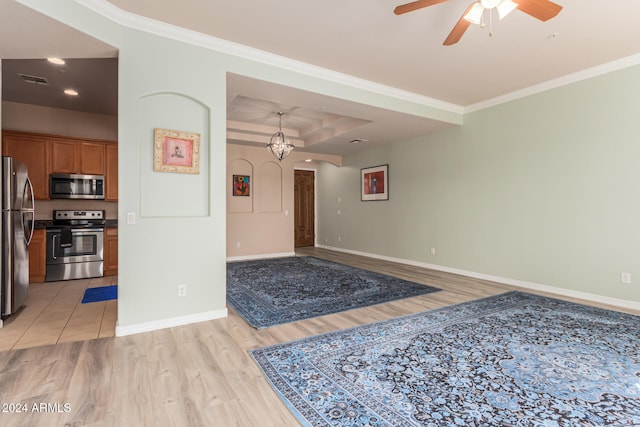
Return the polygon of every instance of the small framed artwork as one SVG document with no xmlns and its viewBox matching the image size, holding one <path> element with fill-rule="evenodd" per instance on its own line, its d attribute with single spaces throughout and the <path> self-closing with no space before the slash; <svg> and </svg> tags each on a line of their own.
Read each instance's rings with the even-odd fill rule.
<svg viewBox="0 0 640 427">
<path fill-rule="evenodd" d="M 364 201 L 389 200 L 389 188 L 388 165 L 383 165 L 361 169 L 361 200 Z"/>
<path fill-rule="evenodd" d="M 233 175 L 233 185 L 232 192 L 233 196 L 250 196 L 250 175 Z"/>
<path fill-rule="evenodd" d="M 200 152 L 200 134 L 156 128 L 154 131 L 154 171 L 193 174 L 199 174 L 200 168 L 199 162 Z"/>
</svg>

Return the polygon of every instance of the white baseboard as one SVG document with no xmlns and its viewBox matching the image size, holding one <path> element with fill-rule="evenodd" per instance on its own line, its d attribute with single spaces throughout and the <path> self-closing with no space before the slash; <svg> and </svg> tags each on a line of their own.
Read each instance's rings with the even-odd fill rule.
<svg viewBox="0 0 640 427">
<path fill-rule="evenodd" d="M 195 323 L 222 318 L 227 317 L 227 308 L 224 309 L 206 312 L 160 320 L 156 321 L 148 322 L 126 326 L 121 326 L 117 325 L 115 331 L 115 336 L 120 337 L 145 332 L 146 332 Z"/>
<path fill-rule="evenodd" d="M 323 245 L 316 245 L 320 248 L 378 259 L 440 271 L 486 280 L 518 287 L 526 289 L 555 294 L 563 296 L 585 300 L 618 307 L 636 310 L 640 310 L 640 302 L 631 301 L 562 288 L 514 279 L 480 273 L 416 261 L 393 257 Z"/>
<path fill-rule="evenodd" d="M 263 259 L 278 258 L 296 256 L 295 252 L 285 252 L 283 253 L 276 253 L 264 254 L 250 255 L 242 256 L 228 257 L 226 258 L 227 262 L 243 261 Z"/>
</svg>

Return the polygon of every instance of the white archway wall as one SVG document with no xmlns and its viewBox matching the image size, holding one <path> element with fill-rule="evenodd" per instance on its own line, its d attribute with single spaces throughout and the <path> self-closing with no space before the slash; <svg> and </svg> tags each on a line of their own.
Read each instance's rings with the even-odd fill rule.
<svg viewBox="0 0 640 427">
<path fill-rule="evenodd" d="M 209 109 L 198 101 L 187 96 L 176 93 L 156 93 L 142 98 L 140 102 L 141 119 L 140 136 L 142 155 L 140 159 L 140 216 L 149 218 L 164 217 L 204 217 L 209 215 L 210 198 L 209 177 Z M 154 171 L 153 165 L 154 151 L 154 132 L 156 128 L 199 134 L 200 138 L 200 161 L 199 173 L 195 174 L 162 172 Z M 175 113 L 181 111 L 180 115 Z"/>
</svg>

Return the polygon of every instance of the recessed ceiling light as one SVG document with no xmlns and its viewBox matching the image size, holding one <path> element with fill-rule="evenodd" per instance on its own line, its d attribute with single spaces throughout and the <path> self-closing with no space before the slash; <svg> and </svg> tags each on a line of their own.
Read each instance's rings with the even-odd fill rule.
<svg viewBox="0 0 640 427">
<path fill-rule="evenodd" d="M 65 63 L 65 61 L 63 59 L 55 57 L 51 57 L 47 58 L 47 60 L 52 63 L 58 65 L 64 65 Z"/>
<path fill-rule="evenodd" d="M 350 143 L 355 144 L 363 142 L 367 142 L 369 140 L 365 139 L 354 139 L 350 141 Z"/>
<path fill-rule="evenodd" d="M 305 159 L 304 161 L 308 163 L 312 162 L 312 159 Z"/>
<path fill-rule="evenodd" d="M 64 93 L 71 96 L 78 96 L 79 93 L 76 90 L 72 89 L 66 89 L 65 88 Z"/>
</svg>

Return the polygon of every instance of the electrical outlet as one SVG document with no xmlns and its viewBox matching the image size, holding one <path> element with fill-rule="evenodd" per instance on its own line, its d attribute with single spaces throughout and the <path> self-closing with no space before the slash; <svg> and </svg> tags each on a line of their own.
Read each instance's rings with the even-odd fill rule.
<svg viewBox="0 0 640 427">
<path fill-rule="evenodd" d="M 341 242 L 342 239 L 341 236 L 338 236 L 337 241 L 340 242 Z"/>
<path fill-rule="evenodd" d="M 620 282 L 624 284 L 630 284 L 631 282 L 631 274 L 627 272 L 621 272 L 620 275 Z"/>
<path fill-rule="evenodd" d="M 183 297 L 186 296 L 187 289 L 187 285 L 185 284 L 179 284 L 178 287 L 178 295 L 179 297 Z"/>
<path fill-rule="evenodd" d="M 436 248 L 432 247 L 430 250 L 431 255 L 435 255 L 436 253 Z"/>
<path fill-rule="evenodd" d="M 236 243 L 236 248 L 240 248 L 241 247 L 241 243 L 242 242 L 238 241 Z"/>
</svg>

